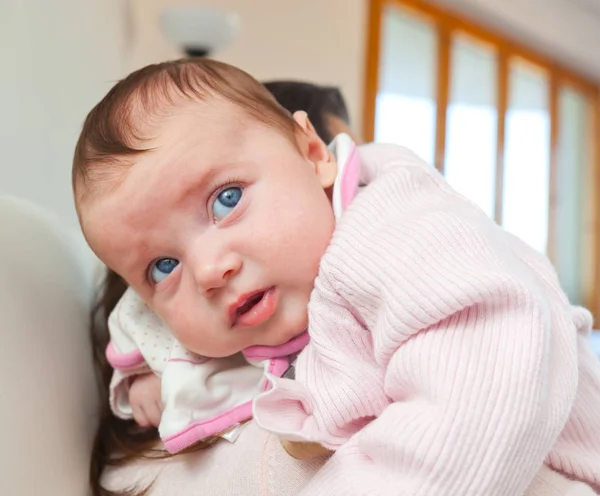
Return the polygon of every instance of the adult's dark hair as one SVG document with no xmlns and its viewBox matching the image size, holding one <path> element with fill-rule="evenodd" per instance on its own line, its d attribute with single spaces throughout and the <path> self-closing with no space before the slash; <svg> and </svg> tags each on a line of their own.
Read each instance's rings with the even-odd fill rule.
<svg viewBox="0 0 600 496">
<path fill-rule="evenodd" d="M 305 111 L 314 127 L 317 134 L 328 144 L 334 137 L 330 131 L 327 121 L 328 116 L 334 116 L 349 124 L 349 117 L 345 101 L 339 89 L 335 87 L 318 85 L 306 82 L 292 81 L 271 81 L 263 83 L 279 104 L 292 113 L 299 110 Z"/>
</svg>

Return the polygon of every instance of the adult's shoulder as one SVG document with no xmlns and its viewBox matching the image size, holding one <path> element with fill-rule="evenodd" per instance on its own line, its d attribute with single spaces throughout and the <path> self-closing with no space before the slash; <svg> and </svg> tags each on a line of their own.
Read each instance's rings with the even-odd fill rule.
<svg viewBox="0 0 600 496">
<path fill-rule="evenodd" d="M 262 494 L 270 496 L 295 496 L 307 484 L 324 462 L 320 459 L 302 462 L 291 458 L 285 451 L 276 437 L 259 428 L 257 424 L 251 421 L 243 427 L 239 438 L 233 443 L 224 440 L 209 448 L 160 460 L 140 460 L 126 466 L 108 469 L 104 475 L 104 482 L 107 488 L 117 491 L 129 489 L 134 485 L 142 489 L 153 483 L 147 496 L 185 496 L 193 494 L 209 494 L 213 496 L 228 496 L 232 494 Z"/>
</svg>

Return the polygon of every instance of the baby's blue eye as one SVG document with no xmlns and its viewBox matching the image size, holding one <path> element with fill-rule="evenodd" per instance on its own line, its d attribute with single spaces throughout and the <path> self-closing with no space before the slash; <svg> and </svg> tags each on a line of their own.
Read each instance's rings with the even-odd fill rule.
<svg viewBox="0 0 600 496">
<path fill-rule="evenodd" d="M 239 187 L 228 187 L 219 194 L 213 204 L 212 208 L 214 217 L 216 220 L 220 220 L 226 217 L 236 206 L 242 198 L 242 189 Z"/>
<path fill-rule="evenodd" d="M 166 279 L 171 272 L 178 266 L 179 262 L 178 260 L 171 258 L 163 258 L 156 260 L 152 265 L 150 269 L 150 277 L 153 282 L 157 284 Z"/>
</svg>

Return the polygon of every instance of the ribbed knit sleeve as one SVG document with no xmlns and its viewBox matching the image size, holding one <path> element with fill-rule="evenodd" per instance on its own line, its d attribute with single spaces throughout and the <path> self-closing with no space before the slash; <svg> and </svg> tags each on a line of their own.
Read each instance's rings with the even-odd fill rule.
<svg viewBox="0 0 600 496">
<path fill-rule="evenodd" d="M 277 381 L 272 392 L 256 402 L 257 420 L 271 431 L 291 440 L 317 441 L 338 451 L 302 494 L 379 495 L 523 495 L 566 424 L 577 390 L 577 342 L 571 308 L 548 261 L 503 231 L 471 203 L 454 192 L 439 175 L 405 149 L 374 147 L 362 148 L 362 158 L 373 174 L 370 184 L 358 195 L 340 222 L 331 245 L 324 258 L 309 308 L 310 344 L 297 360 L 296 383 Z"/>
</svg>

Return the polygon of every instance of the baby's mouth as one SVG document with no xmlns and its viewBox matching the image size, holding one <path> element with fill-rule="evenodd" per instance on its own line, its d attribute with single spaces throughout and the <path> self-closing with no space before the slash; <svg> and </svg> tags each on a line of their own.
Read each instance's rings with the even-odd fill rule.
<svg viewBox="0 0 600 496">
<path fill-rule="evenodd" d="M 262 300 L 265 294 L 265 290 L 255 294 L 247 298 L 243 304 L 237 308 L 235 317 L 236 319 L 240 316 L 250 311 L 256 305 Z"/>
<path fill-rule="evenodd" d="M 261 290 L 241 296 L 235 304 L 230 307 L 230 317 L 231 327 L 253 327 L 261 324 L 265 321 L 269 319 L 275 310 L 277 303 L 277 299 L 274 287 Z"/>
<path fill-rule="evenodd" d="M 232 328 L 236 325 L 241 317 L 247 314 L 261 302 L 265 295 L 266 290 L 261 290 L 253 293 L 241 296 L 235 304 L 232 312 L 230 312 L 230 317 Z"/>
</svg>

